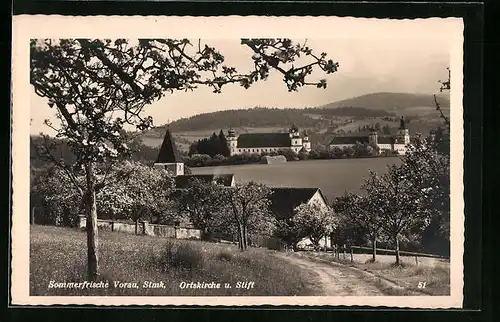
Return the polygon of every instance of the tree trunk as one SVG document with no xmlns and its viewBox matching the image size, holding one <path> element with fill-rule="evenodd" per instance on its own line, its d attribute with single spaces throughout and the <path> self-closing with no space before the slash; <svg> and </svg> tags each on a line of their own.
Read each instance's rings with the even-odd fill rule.
<svg viewBox="0 0 500 322">
<path fill-rule="evenodd" d="M 372 241 L 372 262 L 376 262 L 376 258 L 377 248 L 376 250 L 377 245 L 376 238 L 373 238 Z"/>
<path fill-rule="evenodd" d="M 396 260 L 396 265 L 400 265 L 400 256 L 399 243 L 399 239 L 397 234 L 395 237 L 396 248 L 395 250 Z"/>
<path fill-rule="evenodd" d="M 96 281 L 99 273 L 98 256 L 98 236 L 97 213 L 96 201 L 95 186 L 93 163 L 88 163 L 86 166 L 87 195 L 86 205 L 87 219 L 86 227 L 87 229 L 88 266 L 87 277 L 89 281 Z"/>
<path fill-rule="evenodd" d="M 242 228 L 243 242 L 243 248 L 245 251 L 248 247 L 247 230 L 246 226 L 244 224 Z"/>
<path fill-rule="evenodd" d="M 241 251 L 245 250 L 243 248 L 243 241 L 242 236 L 241 225 L 238 224 L 237 226 L 238 236 L 238 246 Z"/>
<path fill-rule="evenodd" d="M 208 227 L 204 227 L 203 230 L 203 234 L 202 239 L 206 241 L 210 241 L 211 239 L 211 233 Z"/>
</svg>

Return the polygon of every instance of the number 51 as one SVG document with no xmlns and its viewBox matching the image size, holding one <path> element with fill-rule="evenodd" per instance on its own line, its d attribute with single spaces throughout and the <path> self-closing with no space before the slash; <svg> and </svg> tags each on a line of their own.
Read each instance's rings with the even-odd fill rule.
<svg viewBox="0 0 500 322">
<path fill-rule="evenodd" d="M 426 286 L 426 282 L 419 282 L 417 288 L 422 289 L 424 289 Z"/>
</svg>

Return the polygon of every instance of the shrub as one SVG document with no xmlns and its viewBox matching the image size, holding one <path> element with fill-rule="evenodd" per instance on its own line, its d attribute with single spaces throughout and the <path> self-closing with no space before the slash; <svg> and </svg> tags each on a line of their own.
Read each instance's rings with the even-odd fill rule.
<svg viewBox="0 0 500 322">
<path fill-rule="evenodd" d="M 198 249 L 194 247 L 189 243 L 182 243 L 170 241 L 166 243 L 163 253 L 161 255 L 160 265 L 165 272 L 168 268 L 172 268 L 190 270 L 196 270 L 202 268 L 204 259 L 202 252 Z"/>
<path fill-rule="evenodd" d="M 220 261 L 224 261 L 228 262 L 232 260 L 233 258 L 233 254 L 228 252 L 222 251 L 224 252 L 220 252 L 216 257 L 216 259 Z"/>
</svg>

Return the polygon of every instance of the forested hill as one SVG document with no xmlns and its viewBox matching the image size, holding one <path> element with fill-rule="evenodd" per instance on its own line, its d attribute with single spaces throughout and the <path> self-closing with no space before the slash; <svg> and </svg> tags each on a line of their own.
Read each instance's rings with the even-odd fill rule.
<svg viewBox="0 0 500 322">
<path fill-rule="evenodd" d="M 257 107 L 248 109 L 228 110 L 201 114 L 171 122 L 170 127 L 173 132 L 197 131 L 211 129 L 250 127 L 260 127 L 265 128 L 274 127 L 283 128 L 294 124 L 300 128 L 311 128 L 317 126 L 321 118 L 342 117 L 349 117 L 362 118 L 421 114 L 422 109 L 435 112 L 434 98 L 429 94 L 395 93 L 373 93 L 344 100 L 318 107 L 313 107 L 298 109 L 284 109 Z M 444 109 L 449 108 L 449 99 L 441 94 L 438 99 Z M 162 131 L 164 127 L 160 126 L 158 130 Z"/>
<path fill-rule="evenodd" d="M 391 112 L 397 111 L 401 112 L 416 107 L 422 107 L 433 106 L 434 99 L 432 95 L 428 94 L 412 93 L 401 93 L 379 92 L 355 97 L 328 104 L 323 106 L 325 108 L 335 108 L 348 106 L 357 107 L 363 107 L 375 110 L 385 110 Z M 449 97 L 445 94 L 438 94 L 438 101 L 442 106 L 444 108 L 449 108 Z"/>
</svg>

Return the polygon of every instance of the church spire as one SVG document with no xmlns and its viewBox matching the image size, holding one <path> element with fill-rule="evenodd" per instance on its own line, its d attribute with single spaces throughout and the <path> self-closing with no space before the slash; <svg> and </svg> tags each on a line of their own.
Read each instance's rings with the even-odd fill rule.
<svg viewBox="0 0 500 322">
<path fill-rule="evenodd" d="M 166 133 L 157 158 L 155 162 L 156 164 L 179 163 L 183 162 L 179 152 L 176 146 L 174 139 L 171 134 L 169 126 L 167 125 Z"/>
</svg>

